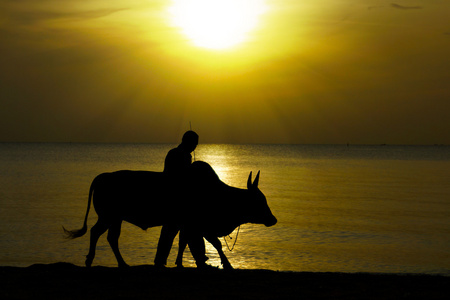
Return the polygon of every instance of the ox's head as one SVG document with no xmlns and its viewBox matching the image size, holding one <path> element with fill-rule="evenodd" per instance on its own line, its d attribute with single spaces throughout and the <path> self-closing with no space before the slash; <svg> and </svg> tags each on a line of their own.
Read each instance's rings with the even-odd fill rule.
<svg viewBox="0 0 450 300">
<path fill-rule="evenodd" d="M 252 171 L 249 176 L 247 184 L 247 188 L 250 194 L 250 205 L 248 208 L 248 215 L 250 223 L 263 224 L 268 227 L 275 225 L 277 221 L 276 217 L 272 213 L 267 203 L 266 197 L 264 195 L 259 189 L 258 186 L 260 173 L 259 170 L 255 179 L 252 184 Z"/>
</svg>

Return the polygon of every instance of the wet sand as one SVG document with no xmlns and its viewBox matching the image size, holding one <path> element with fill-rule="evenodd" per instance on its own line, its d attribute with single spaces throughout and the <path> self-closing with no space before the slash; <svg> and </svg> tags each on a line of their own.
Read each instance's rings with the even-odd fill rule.
<svg viewBox="0 0 450 300">
<path fill-rule="evenodd" d="M 151 265 L 134 266 L 122 271 L 116 268 L 102 267 L 85 268 L 66 263 L 57 263 L 53 264 L 37 264 L 26 268 L 12 267 L 0 267 L 0 299 L 228 299 L 398 299 L 450 299 L 450 277 L 430 275 L 403 275 L 391 274 L 280 272 L 265 270 L 243 270 L 225 271 L 216 269 L 203 271 L 191 268 L 181 270 L 173 268 L 158 270 Z"/>
</svg>

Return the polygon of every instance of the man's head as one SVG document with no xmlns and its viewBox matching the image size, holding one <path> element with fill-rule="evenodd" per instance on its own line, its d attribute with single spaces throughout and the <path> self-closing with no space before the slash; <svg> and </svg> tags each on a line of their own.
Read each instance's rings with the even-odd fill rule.
<svg viewBox="0 0 450 300">
<path fill-rule="evenodd" d="M 196 147 L 198 144 L 199 137 L 198 134 L 191 130 L 185 133 L 182 138 L 182 143 L 181 143 L 186 150 L 190 152 L 194 151 Z"/>
</svg>

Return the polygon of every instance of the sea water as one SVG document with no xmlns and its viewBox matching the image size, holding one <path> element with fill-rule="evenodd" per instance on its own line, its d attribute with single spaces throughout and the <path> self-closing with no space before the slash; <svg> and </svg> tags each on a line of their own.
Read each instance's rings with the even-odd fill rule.
<svg viewBox="0 0 450 300">
<path fill-rule="evenodd" d="M 209 162 L 222 180 L 233 187 L 245 188 L 250 171 L 261 171 L 259 186 L 278 222 L 273 228 L 255 224 L 246 224 L 225 238 L 230 247 L 237 241 L 233 251 L 225 253 L 235 268 L 289 271 L 413 273 L 441 274 L 450 275 L 450 146 L 436 146 L 288 145 L 201 145 L 195 151 L 195 159 Z M 177 145 L 159 144 L 101 144 L 1 143 L 0 148 L 0 266 L 27 266 L 37 263 L 67 262 L 82 266 L 89 247 L 89 235 L 73 240 L 65 240 L 62 228 L 76 229 L 82 226 L 87 204 L 89 186 L 94 177 L 100 173 L 124 169 L 162 171 L 166 152 Z M 119 242 L 123 257 L 129 265 L 152 264 L 161 227 L 151 228 L 145 231 L 124 221 Z M 116 266 L 116 261 L 104 234 L 99 241 L 94 265 Z M 206 242 L 209 264 L 220 267 L 220 259 L 212 246 Z M 177 249 L 177 237 L 167 263 L 169 267 L 174 266 Z M 184 255 L 185 266 L 196 266 L 190 253 L 187 249 Z M 88 226 L 95 225 L 96 213 L 91 209 Z M 233 209 L 238 212 L 241 207 L 237 206 Z"/>
</svg>

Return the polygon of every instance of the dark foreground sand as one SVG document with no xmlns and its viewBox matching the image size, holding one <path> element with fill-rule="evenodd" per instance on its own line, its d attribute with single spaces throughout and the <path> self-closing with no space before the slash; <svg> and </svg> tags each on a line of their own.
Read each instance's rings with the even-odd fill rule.
<svg viewBox="0 0 450 300">
<path fill-rule="evenodd" d="M 450 277 L 422 275 L 353 274 L 333 273 L 278 272 L 265 270 L 237 270 L 230 272 L 219 270 L 200 271 L 190 268 L 181 270 L 173 269 L 158 270 L 149 265 L 131 267 L 126 270 L 104 267 L 85 268 L 66 263 L 47 264 L 37 264 L 26 268 L 10 267 L 0 267 L 0 299 L 228 299 L 398 299 L 450 299 Z"/>
</svg>

